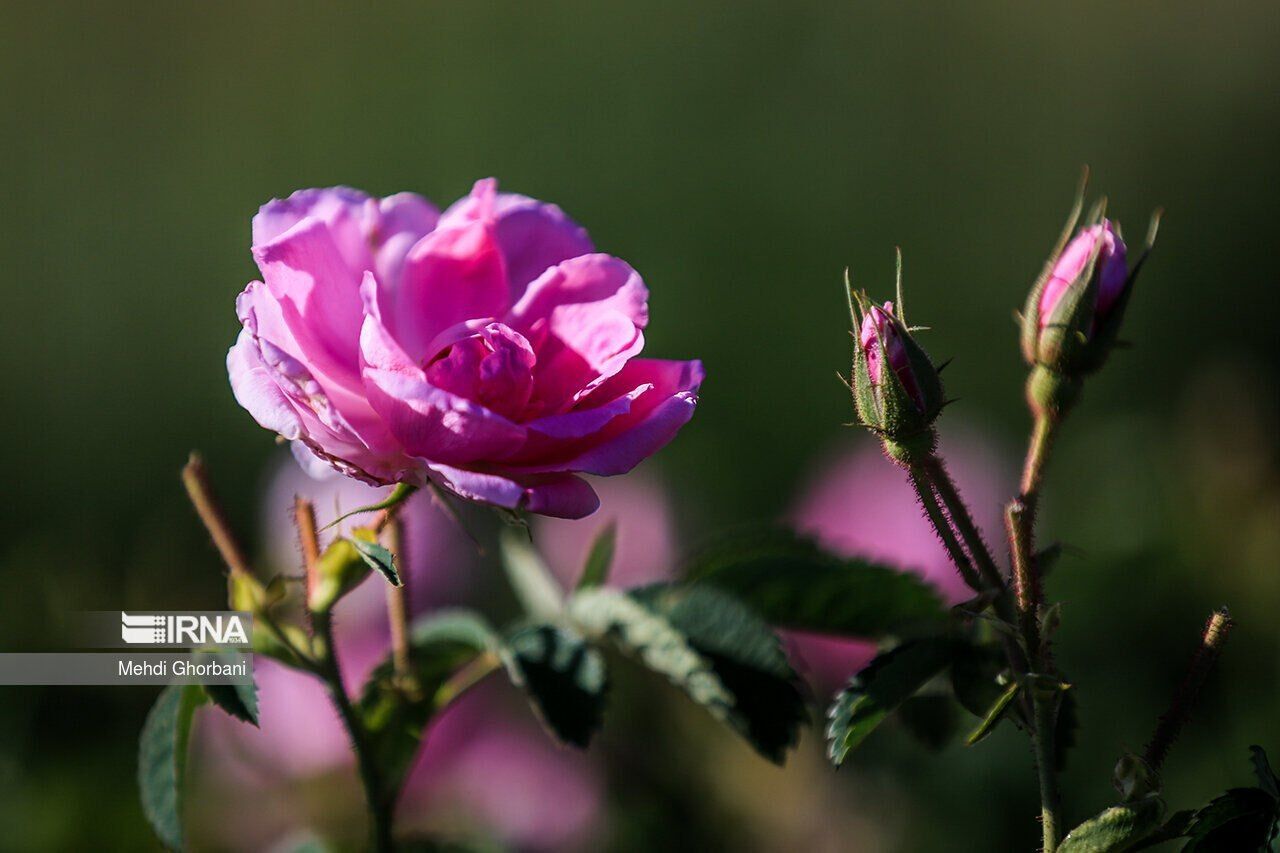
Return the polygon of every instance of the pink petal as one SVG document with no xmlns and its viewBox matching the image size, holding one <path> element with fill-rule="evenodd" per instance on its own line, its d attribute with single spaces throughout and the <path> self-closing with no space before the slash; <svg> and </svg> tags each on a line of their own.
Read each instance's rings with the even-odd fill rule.
<svg viewBox="0 0 1280 853">
<path fill-rule="evenodd" d="M 490 225 L 477 222 L 450 228 L 440 228 L 420 240 L 407 254 L 399 283 L 380 281 L 378 297 L 386 327 L 405 351 L 418 363 L 433 356 L 427 349 L 433 338 L 455 324 L 471 319 L 501 317 L 509 304 L 503 260 Z"/>
<path fill-rule="evenodd" d="M 597 254 L 575 257 L 548 270 L 533 283 L 511 312 L 508 323 L 532 341 L 538 356 L 534 401 L 547 413 L 562 412 L 603 381 L 618 372 L 644 345 L 642 330 L 648 322 L 647 302 L 648 292 L 638 274 L 627 263 L 607 255 Z"/>
<path fill-rule="evenodd" d="M 519 448 L 524 443 L 525 431 L 520 426 L 478 404 L 432 385 L 420 367 L 406 355 L 382 324 L 379 311 L 373 310 L 366 319 L 361 336 L 364 385 L 371 404 L 410 455 L 441 463 L 456 464 L 499 459 Z M 368 277 L 365 290 L 370 293 L 375 284 Z"/>
<path fill-rule="evenodd" d="M 580 518 L 589 515 L 598 508 L 599 502 L 594 490 L 581 478 L 567 474 L 526 477 L 520 482 L 499 474 L 475 472 L 441 464 L 430 464 L 429 469 L 442 485 L 464 498 L 511 509 L 524 509 L 537 514 L 563 518 Z"/>
<path fill-rule="evenodd" d="M 513 193 L 497 193 L 494 178 L 477 182 L 470 195 L 451 205 L 442 218 L 444 224 L 474 221 L 487 211 L 495 220 L 497 238 L 507 266 L 512 304 L 519 300 L 530 283 L 550 267 L 565 260 L 593 252 L 594 248 L 586 231 L 571 219 L 558 206 Z"/>
<path fill-rule="evenodd" d="M 636 398 L 627 414 L 611 419 L 605 427 L 576 444 L 571 456 L 520 466 L 521 471 L 569 471 L 609 475 L 625 473 L 669 442 L 692 415 L 697 403 L 697 395 L 704 373 L 700 361 L 685 362 L 635 358 L 617 375 L 597 389 L 586 402 L 596 399 L 615 400 L 621 389 L 645 384 L 651 387 Z"/>
</svg>

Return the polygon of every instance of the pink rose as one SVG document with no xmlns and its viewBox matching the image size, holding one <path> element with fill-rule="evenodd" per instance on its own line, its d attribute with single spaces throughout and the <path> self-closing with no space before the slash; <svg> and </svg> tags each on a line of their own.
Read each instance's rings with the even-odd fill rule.
<svg viewBox="0 0 1280 853">
<path fill-rule="evenodd" d="M 599 505 L 595 494 L 579 473 L 623 474 L 667 443 L 692 415 L 703 373 L 700 362 L 638 359 L 648 318 L 647 290 L 636 271 L 616 257 L 595 253 L 586 232 L 553 205 L 498 191 L 490 178 L 443 213 L 412 193 L 377 200 L 351 189 L 306 190 L 265 205 L 253 221 L 253 253 L 262 275 L 239 296 L 236 309 L 244 327 L 227 360 L 235 397 L 261 425 L 302 446 L 306 455 L 371 484 L 435 482 L 465 498 L 559 517 L 585 517 Z"/>
<path fill-rule="evenodd" d="M 1082 229 L 1061 254 L 1040 296 L 1039 311 L 1039 322 L 1041 330 L 1051 321 L 1054 310 L 1070 287 L 1084 287 L 1089 283 L 1081 277 L 1095 249 L 1098 253 L 1096 267 L 1099 271 L 1099 284 L 1094 311 L 1095 325 L 1105 317 L 1124 291 L 1128 278 L 1125 244 L 1116 232 L 1110 220 L 1103 220 L 1100 224 Z"/>
</svg>

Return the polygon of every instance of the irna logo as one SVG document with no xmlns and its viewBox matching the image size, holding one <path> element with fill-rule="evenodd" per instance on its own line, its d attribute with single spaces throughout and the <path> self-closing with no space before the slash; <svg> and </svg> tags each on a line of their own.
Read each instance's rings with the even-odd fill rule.
<svg viewBox="0 0 1280 853">
<path fill-rule="evenodd" d="M 151 645 L 184 645 L 193 647 L 211 645 L 239 646 L 249 644 L 248 632 L 243 618 L 237 613 L 202 615 L 173 613 L 157 614 L 129 614 L 121 611 L 121 629 L 123 641 L 128 644 Z"/>
</svg>

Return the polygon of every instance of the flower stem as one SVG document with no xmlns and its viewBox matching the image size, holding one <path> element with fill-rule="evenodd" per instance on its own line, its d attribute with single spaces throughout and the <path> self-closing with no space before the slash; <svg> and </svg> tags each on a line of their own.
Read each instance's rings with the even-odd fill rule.
<svg viewBox="0 0 1280 853">
<path fill-rule="evenodd" d="M 1043 600 L 1041 581 L 1033 556 L 1035 511 L 1059 417 L 1042 410 L 1037 412 L 1024 464 L 1019 493 L 1006 507 L 1006 524 L 1009 540 L 1019 621 L 1031 668 L 1037 674 L 1048 675 L 1053 666 L 1040 634 L 1039 615 Z M 1056 719 L 1059 696 L 1048 691 L 1034 687 L 1030 690 L 1032 705 L 1032 737 L 1040 789 L 1043 851 L 1052 853 L 1056 850 L 1062 822 L 1055 749 Z"/>
<path fill-rule="evenodd" d="M 937 492 L 987 585 L 995 589 L 1004 588 L 1004 582 L 999 569 L 956 485 L 948 473 L 942 459 L 934 453 L 924 464 L 925 471 Z"/>
<path fill-rule="evenodd" d="M 940 502 L 925 466 L 914 466 L 909 469 L 909 477 L 924 510 L 957 569 L 968 586 L 978 593 L 984 592 L 984 586 L 973 564 L 961 543 L 958 536 Z"/>
<path fill-rule="evenodd" d="M 393 667 L 396 681 L 402 685 L 408 685 L 412 680 L 412 674 L 409 647 L 409 632 L 410 610 L 408 598 L 408 572 L 403 544 L 403 525 L 398 516 L 390 518 L 383 532 L 386 544 L 399 566 L 400 586 L 386 585 L 386 603 L 389 622 Z"/>
<path fill-rule="evenodd" d="M 1034 727 L 1032 735 L 1041 799 L 1042 847 L 1044 853 L 1054 853 L 1057 847 L 1061 823 L 1061 806 L 1057 775 L 1054 735 L 1056 726 L 1057 698 L 1037 695 L 1037 690 L 1033 688 Z"/>
<path fill-rule="evenodd" d="M 1221 608 L 1212 614 L 1204 630 L 1201 642 L 1190 662 L 1187 673 L 1176 692 L 1169 710 L 1161 717 L 1151 741 L 1145 750 L 1144 759 L 1153 772 L 1159 772 L 1170 748 L 1189 718 L 1193 707 L 1233 625 L 1232 621 L 1226 608 Z"/>
<path fill-rule="evenodd" d="M 331 614 L 326 612 L 312 614 L 313 625 L 321 648 L 319 658 L 320 676 L 324 680 L 334 706 L 351 741 L 370 814 L 372 849 L 381 853 L 393 850 L 392 835 L 393 812 L 398 792 L 388 789 L 373 756 L 366 729 L 352 705 L 342 681 L 341 671 L 333 640 Z"/>
</svg>

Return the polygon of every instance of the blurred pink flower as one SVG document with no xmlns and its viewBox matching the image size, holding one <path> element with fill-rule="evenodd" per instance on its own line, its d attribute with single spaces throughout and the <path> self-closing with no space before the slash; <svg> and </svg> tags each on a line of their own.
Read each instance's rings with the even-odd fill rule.
<svg viewBox="0 0 1280 853">
<path fill-rule="evenodd" d="M 542 730 L 513 688 L 494 679 L 461 698 L 432 724 L 421 755 L 407 779 L 396 819 L 402 831 L 444 824 L 456 830 L 480 830 L 521 849 L 558 849 L 582 844 L 594 830 L 603 795 L 590 757 L 558 748 Z M 233 782 L 239 796 L 283 796 L 303 779 L 354 766 L 347 737 L 320 681 L 259 655 L 254 660 L 259 693 L 259 729 L 216 712 L 202 713 L 197 729 L 203 765 L 216 777 Z M 459 565 L 474 559 L 474 545 L 421 493 L 404 507 L 407 583 L 417 613 L 461 601 L 465 593 Z M 338 476 L 313 481 L 291 461 L 276 473 L 266 492 L 266 536 L 269 553 L 281 571 L 298 563 L 292 518 L 293 495 L 301 494 L 314 500 L 321 525 L 345 511 L 376 501 L 387 492 Z M 355 694 L 388 651 L 383 582 L 374 575 L 340 602 L 335 612 L 338 652 L 348 693 Z M 240 812 L 241 819 L 223 828 L 229 842 L 250 847 L 264 846 L 297 830 L 307 819 L 259 804 L 258 809 Z M 361 523 L 358 517 L 340 526 L 339 530 Z"/>
<path fill-rule="evenodd" d="M 904 472 L 884 457 L 872 443 L 860 442 L 857 448 L 827 460 L 802 495 L 789 519 L 797 531 L 814 536 L 825 549 L 846 556 L 865 556 L 897 566 L 932 583 L 946 603 L 955 604 L 971 596 L 922 511 Z M 988 534 L 1000 535 L 1000 510 L 1006 463 L 987 445 L 964 433 L 944 442 L 943 455 L 980 528 Z M 877 649 L 874 642 L 789 632 L 794 654 L 825 693 L 836 688 L 870 661 Z"/>
<path fill-rule="evenodd" d="M 578 474 L 623 474 L 670 441 L 693 414 L 703 373 L 700 362 L 640 359 L 648 317 L 648 291 L 638 273 L 622 260 L 596 252 L 585 230 L 554 205 L 498 190 L 496 181 L 488 178 L 443 213 L 411 192 L 377 200 L 350 188 L 307 189 L 265 205 L 253 219 L 253 255 L 263 278 L 244 289 L 235 306 L 243 329 L 227 357 L 228 372 L 236 399 L 260 424 L 294 442 L 311 461 L 373 484 L 436 482 L 466 499 L 574 519 L 594 512 L 597 496 Z"/>
<path fill-rule="evenodd" d="M 609 583 L 613 586 L 627 588 L 669 579 L 673 576 L 678 558 L 677 536 L 673 514 L 666 491 L 657 478 L 642 471 L 626 477 L 595 481 L 593 485 L 601 499 L 601 509 L 589 519 L 577 521 L 543 518 L 534 522 L 535 542 L 549 566 L 563 585 L 570 588 L 577 582 L 592 544 L 609 523 L 617 523 L 615 552 Z"/>
</svg>

